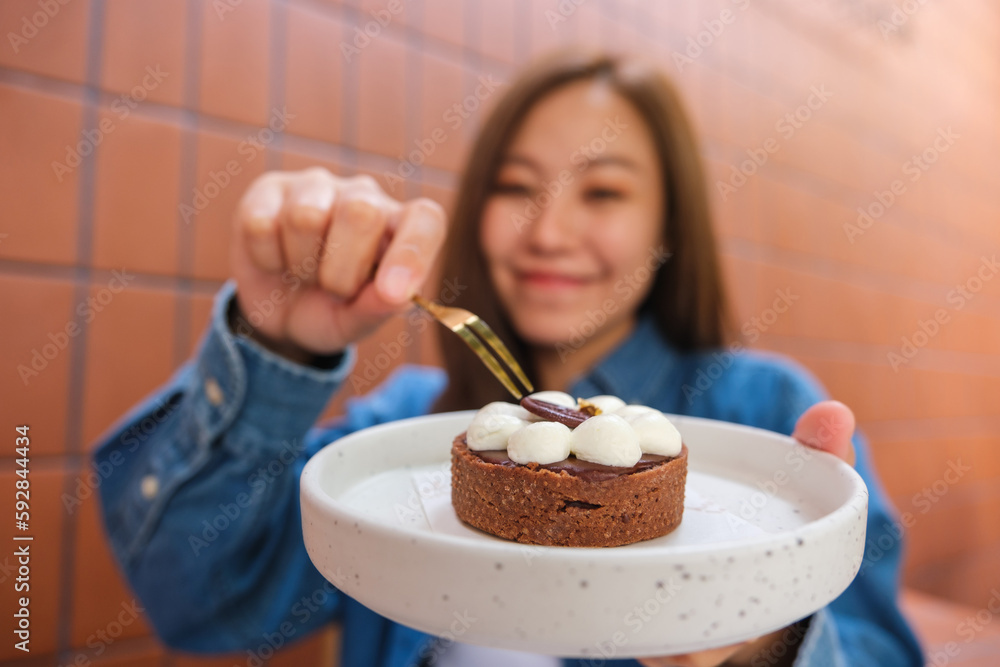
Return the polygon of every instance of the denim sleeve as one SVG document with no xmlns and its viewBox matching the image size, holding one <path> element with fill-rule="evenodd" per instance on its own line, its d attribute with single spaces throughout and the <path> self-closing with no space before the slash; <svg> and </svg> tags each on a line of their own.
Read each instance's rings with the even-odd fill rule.
<svg viewBox="0 0 1000 667">
<path fill-rule="evenodd" d="M 297 483 L 307 457 L 342 432 L 338 428 L 309 432 L 328 401 L 350 371 L 356 354 L 350 349 L 332 370 L 320 370 L 293 364 L 230 332 L 224 315 L 235 290 L 231 283 L 220 292 L 213 311 L 211 325 L 196 357 L 153 396 L 130 413 L 103 438 L 93 458 L 101 480 L 100 495 L 104 524 L 114 554 L 162 640 L 171 647 L 194 652 L 250 651 L 264 659 L 278 645 L 288 643 L 332 619 L 341 603 L 339 592 L 322 578 L 310 562 L 303 543 Z"/>
<path fill-rule="evenodd" d="M 888 665 L 920 667 L 923 663 L 922 651 L 898 604 L 902 535 L 894 510 L 873 469 L 866 439 L 856 431 L 853 441 L 857 454 L 856 468 L 870 490 L 865 553 L 859 573 L 847 589 L 825 609 L 813 616 L 794 663 L 796 667 L 874 667 Z M 790 435 L 798 418 L 808 407 L 828 397 L 817 381 L 797 366 L 784 363 L 779 365 L 773 379 L 776 385 L 768 395 L 775 398 L 778 408 L 777 421 L 768 427 Z M 756 664 L 774 664 L 766 659 Z"/>
</svg>

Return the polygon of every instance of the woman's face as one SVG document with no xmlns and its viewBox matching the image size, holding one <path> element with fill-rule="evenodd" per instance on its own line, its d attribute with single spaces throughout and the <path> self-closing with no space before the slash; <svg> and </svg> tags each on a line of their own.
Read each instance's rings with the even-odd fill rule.
<svg viewBox="0 0 1000 667">
<path fill-rule="evenodd" d="M 637 310 L 651 286 L 655 270 L 665 261 L 667 249 L 663 247 L 664 196 L 660 166 L 648 128 L 633 106 L 604 83 L 585 80 L 556 90 L 532 108 L 509 147 L 484 210 L 480 239 L 494 286 L 518 333 L 531 344 L 541 346 L 567 344 L 577 349 L 589 340 L 630 329 Z"/>
</svg>

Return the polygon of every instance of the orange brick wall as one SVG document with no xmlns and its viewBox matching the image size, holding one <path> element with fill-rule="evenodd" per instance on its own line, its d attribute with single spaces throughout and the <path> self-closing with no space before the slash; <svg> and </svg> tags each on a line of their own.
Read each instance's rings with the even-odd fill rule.
<svg viewBox="0 0 1000 667">
<path fill-rule="evenodd" d="M 442 124 L 443 111 L 473 92 L 480 74 L 506 79 L 519 64 L 556 43 L 577 41 L 643 50 L 659 58 L 684 91 L 703 139 L 737 319 L 762 347 L 790 354 L 815 372 L 835 396 L 855 408 L 891 497 L 912 517 L 905 575 L 909 585 L 979 607 L 1000 578 L 1000 279 L 976 282 L 1000 244 L 1000 10 L 989 0 L 902 4 L 916 11 L 901 14 L 889 0 L 638 2 L 532 0 L 489 2 L 411 0 L 356 54 L 342 51 L 388 2 L 315 0 L 70 0 L 49 18 L 38 0 L 8 0 L 0 4 L 0 310 L 4 319 L 0 412 L 6 435 L 0 489 L 13 489 L 13 425 L 30 424 L 32 499 L 32 665 L 80 660 L 100 665 L 245 664 L 246 655 L 206 662 L 164 652 L 144 620 L 123 611 L 135 600 L 114 569 L 84 472 L 91 443 L 124 410 L 164 380 L 192 351 L 206 320 L 212 295 L 226 277 L 230 213 L 246 183 L 264 170 L 324 165 L 338 172 L 381 175 L 398 167 L 401 156 Z M 392 192 L 401 198 L 425 194 L 448 204 L 477 113 Z M 338 639 L 333 629 L 269 661 L 271 665 L 330 662 Z M 361 360 L 373 360 L 406 326 L 392 322 L 362 348 Z M 391 361 L 435 361 L 433 341 L 425 336 Z M 5 610 L 14 606 L 10 556 L 0 556 L 0 599 Z M 797 297 L 785 314 L 768 312 L 778 289 Z M 37 376 L 19 377 L 36 350 L 50 356 Z M 220 188 L 213 180 L 234 159 L 240 172 Z M 354 388 L 386 371 L 362 364 Z M 0 645 L 0 660 L 21 658 L 8 641 Z M 63 498 L 80 495 L 83 503 L 68 510 Z M 284 126 L 278 134 L 260 133 L 269 122 Z M 960 476 L 946 472 L 957 462 L 969 468 Z M 96 633 L 122 634 L 107 645 Z M 876 216 L 859 223 L 858 206 Z M 926 152 L 926 171 L 912 161 Z"/>
</svg>

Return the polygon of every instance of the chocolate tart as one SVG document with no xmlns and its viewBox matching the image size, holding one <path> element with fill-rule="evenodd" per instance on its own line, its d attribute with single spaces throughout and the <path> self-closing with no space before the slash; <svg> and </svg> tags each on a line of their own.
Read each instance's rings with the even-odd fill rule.
<svg viewBox="0 0 1000 667">
<path fill-rule="evenodd" d="M 452 449 L 452 502 L 458 517 L 469 525 L 499 537 L 524 543 L 557 546 L 602 547 L 619 546 L 650 539 L 670 533 L 681 523 L 683 510 L 688 451 L 685 445 L 676 457 L 646 454 L 631 468 L 601 465 L 572 457 L 550 464 L 517 464 L 508 457 L 505 450 L 473 451 L 467 447 L 466 433 L 455 437 Z"/>
</svg>

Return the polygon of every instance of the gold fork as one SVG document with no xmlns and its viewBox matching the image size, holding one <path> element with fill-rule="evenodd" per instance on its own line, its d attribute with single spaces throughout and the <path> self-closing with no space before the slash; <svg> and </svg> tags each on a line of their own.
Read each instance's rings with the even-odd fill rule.
<svg viewBox="0 0 1000 667">
<path fill-rule="evenodd" d="M 533 387 L 507 348 L 483 320 L 474 314 L 464 309 L 444 306 L 427 300 L 418 295 L 414 295 L 411 300 L 445 326 L 460 336 L 463 340 L 484 363 L 492 373 L 518 401 L 523 395 L 511 378 L 481 341 L 485 341 L 489 346 L 512 371 L 529 394 L 533 391 Z"/>
</svg>

